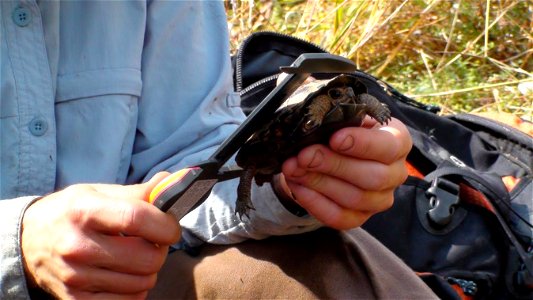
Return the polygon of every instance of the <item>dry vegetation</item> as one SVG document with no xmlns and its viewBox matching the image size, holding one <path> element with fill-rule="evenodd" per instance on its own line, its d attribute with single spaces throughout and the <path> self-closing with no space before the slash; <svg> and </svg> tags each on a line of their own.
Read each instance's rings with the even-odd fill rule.
<svg viewBox="0 0 533 300">
<path fill-rule="evenodd" d="M 533 0 L 374 0 L 328 1 L 324 0 L 276 1 L 234 1 L 226 1 L 232 46 L 236 48 L 241 40 L 252 32 L 264 30 L 281 32 L 308 40 L 332 52 L 352 59 L 360 69 L 379 77 L 388 82 L 402 92 L 422 102 L 439 104 L 445 112 L 464 112 L 505 111 L 532 120 L 533 109 Z"/>
</svg>

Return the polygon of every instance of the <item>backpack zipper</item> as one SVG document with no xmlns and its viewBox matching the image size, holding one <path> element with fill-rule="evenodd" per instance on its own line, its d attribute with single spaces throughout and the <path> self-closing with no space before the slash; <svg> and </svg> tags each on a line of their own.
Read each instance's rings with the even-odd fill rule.
<svg viewBox="0 0 533 300">
<path fill-rule="evenodd" d="M 499 121 L 495 119 L 488 119 L 484 117 L 471 114 L 460 114 L 453 116 L 456 120 L 470 122 L 468 123 L 478 124 L 489 129 L 498 133 L 525 148 L 533 152 L 533 148 L 531 142 L 531 137 L 525 133 L 519 130 L 516 130 L 510 126 Z"/>
<path fill-rule="evenodd" d="M 239 95 L 244 95 L 253 90 L 257 88 L 259 88 L 265 85 L 272 83 L 272 81 L 277 81 L 278 77 L 279 79 L 280 74 L 276 74 L 269 76 L 262 79 L 258 81 L 251 84 L 245 88 L 240 91 L 239 90 Z"/>
<path fill-rule="evenodd" d="M 313 43 L 303 39 L 286 34 L 276 32 L 268 31 L 258 31 L 247 37 L 240 45 L 237 51 L 235 73 L 236 71 L 236 92 L 240 93 L 243 88 L 242 83 L 242 57 L 244 49 L 253 38 L 259 35 L 270 35 L 279 37 L 284 38 L 293 39 L 293 40 L 308 44 L 312 46 L 325 53 L 328 53 L 325 49 Z"/>
<path fill-rule="evenodd" d="M 275 74 L 264 78 L 250 85 L 243 90 L 242 75 L 242 63 L 244 50 L 251 40 L 259 35 L 269 35 L 282 38 L 291 39 L 311 46 L 324 53 L 329 53 L 327 50 L 320 46 L 307 40 L 282 33 L 269 31 L 258 31 L 247 37 L 240 45 L 237 51 L 235 67 L 236 93 L 237 91 L 241 96 L 250 91 L 274 80 L 278 80 L 279 74 Z M 396 99 L 406 104 L 434 113 L 437 113 L 441 110 L 439 106 L 429 104 L 429 105 L 419 102 L 404 95 L 388 84 L 378 79 L 373 76 L 362 71 L 354 71 L 353 75 L 361 77 L 377 83 L 381 86 L 386 93 L 392 96 Z"/>
</svg>

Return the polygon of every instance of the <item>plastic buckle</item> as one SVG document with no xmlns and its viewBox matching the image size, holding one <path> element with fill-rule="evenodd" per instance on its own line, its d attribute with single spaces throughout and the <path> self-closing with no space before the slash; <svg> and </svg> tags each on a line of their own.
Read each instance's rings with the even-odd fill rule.
<svg viewBox="0 0 533 300">
<path fill-rule="evenodd" d="M 474 296 L 478 293 L 478 288 L 476 282 L 469 280 L 462 279 L 453 277 L 448 277 L 447 280 L 449 283 L 456 284 L 462 289 L 465 294 L 470 296 Z"/>
<path fill-rule="evenodd" d="M 426 195 L 429 199 L 430 208 L 427 214 L 428 218 L 432 224 L 440 228 L 441 228 L 449 224 L 455 211 L 455 207 L 459 204 L 459 186 L 452 182 L 442 178 L 437 178 L 432 181 L 431 187 L 426 191 Z"/>
</svg>

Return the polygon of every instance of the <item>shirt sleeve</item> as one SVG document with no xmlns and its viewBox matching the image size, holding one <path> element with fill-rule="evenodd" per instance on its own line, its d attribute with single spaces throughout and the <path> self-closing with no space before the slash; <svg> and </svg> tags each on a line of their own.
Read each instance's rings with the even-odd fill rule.
<svg viewBox="0 0 533 300">
<path fill-rule="evenodd" d="M 29 197 L 24 197 L 0 201 L 0 240 L 2 241 L 0 244 L 0 299 L 29 299 L 30 297 L 26 282 L 22 258 L 20 239 L 23 215 L 27 207 L 38 198 L 30 195 Z"/>
<path fill-rule="evenodd" d="M 252 185 L 252 200 L 255 210 L 249 210 L 249 218 L 243 217 L 242 222 L 235 214 L 235 203 L 238 180 L 232 180 L 217 184 L 205 202 L 182 219 L 181 225 L 188 229 L 193 235 L 207 242 L 218 244 L 226 244 L 237 243 L 247 239 L 263 239 L 273 235 L 284 235 L 301 233 L 315 230 L 323 225 L 310 215 L 299 217 L 286 210 L 284 206 L 280 203 L 269 184 L 261 186 Z"/>
<path fill-rule="evenodd" d="M 235 130 L 245 117 L 240 107 L 240 96 L 234 92 L 226 17 L 222 1 L 154 1 L 148 6 L 147 25 L 142 61 L 142 76 L 143 88 L 139 103 L 139 117 L 129 180 L 135 182 L 148 179 L 159 171 L 166 170 L 172 172 L 188 166 L 192 166 L 205 159 Z M 237 179 L 217 184 L 206 201 L 182 220 L 181 224 L 200 239 L 214 243 L 234 243 L 249 238 L 259 239 L 269 236 L 295 233 L 312 230 L 321 225 L 313 217 L 295 217 L 281 205 L 268 183 L 261 187 L 253 186 L 252 200 L 256 208 L 250 215 L 250 219 L 243 218 L 243 222 L 233 214 L 236 196 Z"/>
</svg>

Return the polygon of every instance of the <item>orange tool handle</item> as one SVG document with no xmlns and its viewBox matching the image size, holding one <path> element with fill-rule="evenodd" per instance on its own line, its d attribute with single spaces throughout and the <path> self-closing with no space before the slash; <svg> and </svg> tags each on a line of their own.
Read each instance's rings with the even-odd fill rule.
<svg viewBox="0 0 533 300">
<path fill-rule="evenodd" d="M 148 202 L 165 212 L 168 212 L 173 215 L 179 220 L 203 201 L 208 195 L 213 186 L 218 180 L 212 176 L 208 176 L 210 172 L 208 172 L 200 167 L 189 167 L 178 171 L 170 175 L 154 187 L 149 196 Z"/>
</svg>

